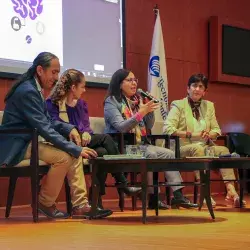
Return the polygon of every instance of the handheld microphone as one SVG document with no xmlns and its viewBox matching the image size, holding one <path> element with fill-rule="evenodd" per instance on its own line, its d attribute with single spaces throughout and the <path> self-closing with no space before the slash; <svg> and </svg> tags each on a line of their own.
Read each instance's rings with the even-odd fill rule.
<svg viewBox="0 0 250 250">
<path fill-rule="evenodd" d="M 137 91 L 138 95 L 139 94 L 143 97 L 147 98 L 151 101 L 152 99 L 154 102 L 155 103 L 159 103 L 159 100 L 158 100 L 152 96 L 147 92 L 144 92 L 143 90 L 139 88 Z"/>
</svg>

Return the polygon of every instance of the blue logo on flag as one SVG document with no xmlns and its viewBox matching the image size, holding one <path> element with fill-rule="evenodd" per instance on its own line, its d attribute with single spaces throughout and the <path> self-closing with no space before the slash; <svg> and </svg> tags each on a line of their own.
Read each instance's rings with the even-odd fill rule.
<svg viewBox="0 0 250 250">
<path fill-rule="evenodd" d="M 149 64 L 150 74 L 151 75 L 157 77 L 161 76 L 160 75 L 160 60 L 159 56 L 153 56 L 150 60 Z"/>
</svg>

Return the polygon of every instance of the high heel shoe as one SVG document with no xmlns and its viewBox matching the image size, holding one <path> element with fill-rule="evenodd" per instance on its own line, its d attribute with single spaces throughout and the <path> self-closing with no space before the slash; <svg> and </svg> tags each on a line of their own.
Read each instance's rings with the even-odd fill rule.
<svg viewBox="0 0 250 250">
<path fill-rule="evenodd" d="M 238 195 L 233 196 L 229 196 L 227 195 L 225 199 L 225 200 L 227 204 L 227 206 L 230 206 L 234 208 L 240 208 L 240 199 Z M 244 200 L 242 200 L 242 207 L 246 207 L 246 201 Z"/>
<path fill-rule="evenodd" d="M 211 197 L 210 196 L 211 200 L 212 208 L 215 208 L 216 207 L 216 203 L 214 199 Z M 206 205 L 206 201 L 204 198 L 203 205 Z"/>
</svg>

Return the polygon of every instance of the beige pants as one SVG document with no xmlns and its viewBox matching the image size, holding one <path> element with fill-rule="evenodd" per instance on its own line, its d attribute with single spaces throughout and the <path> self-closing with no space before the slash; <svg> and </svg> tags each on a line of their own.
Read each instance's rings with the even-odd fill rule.
<svg viewBox="0 0 250 250">
<path fill-rule="evenodd" d="M 196 156 L 204 156 L 205 154 L 205 148 L 209 146 L 204 146 L 197 144 L 188 144 L 190 145 L 185 145 L 180 147 L 180 153 L 181 157 L 191 156 L 195 157 Z M 225 183 L 227 182 L 226 179 L 234 180 L 235 178 L 234 170 L 232 169 L 220 169 L 220 172 Z M 211 146 L 214 148 L 215 156 L 218 156 L 222 154 L 229 154 L 229 151 L 227 147 L 221 146 Z M 199 171 L 195 171 L 196 177 L 199 181 L 200 179 Z"/>
<path fill-rule="evenodd" d="M 39 159 L 47 163 L 51 166 L 44 183 L 42 184 L 39 196 L 39 202 L 45 206 L 49 207 L 54 204 L 58 196 L 64 182 L 65 177 L 67 176 L 71 192 L 72 203 L 73 207 L 80 206 L 88 202 L 87 196 L 87 192 L 84 174 L 83 169 L 82 157 L 75 158 L 71 156 L 67 153 L 61 150 L 56 148 L 50 144 L 39 142 L 38 147 L 39 155 Z M 30 159 L 31 155 L 31 143 L 26 152 L 24 159 Z"/>
</svg>

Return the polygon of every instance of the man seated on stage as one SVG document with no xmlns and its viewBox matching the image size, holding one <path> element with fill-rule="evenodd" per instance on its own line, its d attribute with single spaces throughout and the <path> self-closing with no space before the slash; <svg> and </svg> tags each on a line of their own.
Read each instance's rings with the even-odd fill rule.
<svg viewBox="0 0 250 250">
<path fill-rule="evenodd" d="M 39 135 L 45 139 L 49 143 L 39 142 L 38 149 L 39 155 L 39 159 L 45 162 L 51 166 L 45 181 L 42 185 L 39 195 L 39 211 L 50 218 L 59 219 L 69 217 L 66 213 L 57 210 L 55 203 L 64 182 L 65 177 L 67 176 L 71 192 L 73 209 L 72 218 L 102 218 L 110 215 L 113 211 L 98 209 L 95 215 L 91 214 L 91 208 L 88 203 L 86 187 L 82 163 L 82 157 L 87 158 L 95 158 L 97 155 L 96 151 L 87 147 L 80 147 L 80 135 L 73 125 L 57 121 L 53 121 L 48 114 L 45 101 L 43 97 L 42 90 L 51 90 L 57 80 L 60 69 L 59 59 L 51 53 L 47 52 L 41 52 L 35 59 L 31 67 L 21 77 L 8 92 L 5 98 L 6 107 L 5 107 L 1 129 L 27 128 L 30 129 L 37 128 Z M 30 159 L 31 155 L 31 135 L 16 134 L 14 135 L 0 135 L 0 165 L 14 166 L 25 159 Z M 72 141 L 67 141 L 68 137 Z"/>
<path fill-rule="evenodd" d="M 187 97 L 172 102 L 170 111 L 164 125 L 163 130 L 164 134 L 180 136 L 180 151 L 181 157 L 192 156 L 205 156 L 205 150 L 209 147 L 214 151 L 214 155 L 217 156 L 224 154 L 229 154 L 228 148 L 223 146 L 216 146 L 212 141 L 222 134 L 216 118 L 214 104 L 211 102 L 203 99 L 205 95 L 208 85 L 208 79 L 202 74 L 195 74 L 190 77 L 187 86 Z M 227 191 L 225 201 L 234 207 L 239 207 L 240 204 L 238 195 L 235 189 L 233 181 L 226 181 L 229 180 L 235 180 L 234 169 L 220 169 L 220 172 L 225 183 Z M 195 172 L 198 182 L 200 179 L 199 172 Z M 211 197 L 212 204 L 215 208 L 216 204 L 215 201 Z M 246 205 L 245 200 L 242 204 Z"/>
</svg>

